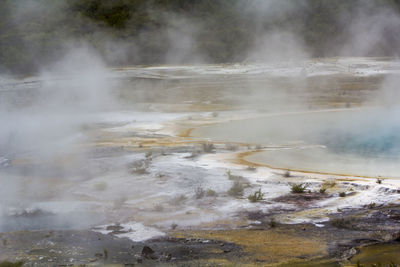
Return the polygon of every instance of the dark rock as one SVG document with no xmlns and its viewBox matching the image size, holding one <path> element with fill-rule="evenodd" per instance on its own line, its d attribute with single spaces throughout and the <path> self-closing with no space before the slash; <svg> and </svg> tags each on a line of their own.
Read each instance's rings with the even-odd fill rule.
<svg viewBox="0 0 400 267">
<path fill-rule="evenodd" d="M 142 250 L 141 254 L 144 255 L 144 256 L 153 254 L 154 252 L 150 247 L 146 246 L 144 246 Z"/>
<path fill-rule="evenodd" d="M 147 258 L 148 259 L 157 259 L 156 255 L 155 254 L 154 250 L 147 246 L 144 246 L 141 253 L 143 257 Z"/>
<path fill-rule="evenodd" d="M 350 248 L 350 249 L 345 251 L 342 256 L 342 259 L 346 260 L 350 259 L 350 258 L 358 253 L 357 249 L 353 247 L 354 248 Z"/>
<path fill-rule="evenodd" d="M 118 224 L 114 224 L 116 225 L 110 225 L 106 227 L 106 231 L 107 230 L 115 232 L 113 231 L 119 231 L 123 230 L 123 227 Z"/>
<path fill-rule="evenodd" d="M 172 255 L 170 254 L 164 254 L 160 256 L 158 260 L 161 261 L 162 261 L 166 262 L 171 261 L 172 257 Z"/>
</svg>

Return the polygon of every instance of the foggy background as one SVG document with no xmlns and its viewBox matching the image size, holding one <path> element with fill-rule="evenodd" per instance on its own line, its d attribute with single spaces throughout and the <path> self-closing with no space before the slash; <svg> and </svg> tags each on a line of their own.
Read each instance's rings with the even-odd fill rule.
<svg viewBox="0 0 400 267">
<path fill-rule="evenodd" d="M 117 66 L 147 64 L 183 64 L 204 63 L 267 62 L 273 60 L 293 60 L 311 57 L 352 56 L 398 56 L 400 40 L 399 19 L 400 2 L 396 0 L 357 0 L 353 1 L 339 0 L 332 1 L 326 0 L 220 0 L 216 1 L 176 0 L 91 0 L 87 1 L 71 0 L 67 1 L 35 0 L 5 0 L 0 3 L 0 68 L 4 73 L 30 73 L 39 71 L 44 65 L 57 61 L 68 53 L 71 43 L 84 42 L 98 54 L 108 66 Z"/>
</svg>

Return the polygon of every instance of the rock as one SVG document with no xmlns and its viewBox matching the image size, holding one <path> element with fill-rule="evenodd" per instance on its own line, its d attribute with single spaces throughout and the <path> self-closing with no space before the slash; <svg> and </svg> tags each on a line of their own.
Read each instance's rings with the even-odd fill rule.
<svg viewBox="0 0 400 267">
<path fill-rule="evenodd" d="M 400 232 L 396 232 L 398 233 L 393 234 L 393 240 L 396 241 L 400 241 Z"/>
<path fill-rule="evenodd" d="M 141 253 L 143 257 L 147 258 L 148 259 L 157 259 L 156 255 L 155 254 L 154 250 L 147 246 L 144 246 Z"/>
<path fill-rule="evenodd" d="M 172 255 L 170 254 L 163 254 L 159 257 L 159 261 L 163 261 L 166 262 L 171 261 L 172 257 Z"/>
<path fill-rule="evenodd" d="M 350 250 L 345 251 L 342 257 L 342 258 L 346 260 L 350 258 L 356 254 L 357 254 L 357 249 L 353 247 L 354 248 L 348 249 Z"/>
<path fill-rule="evenodd" d="M 114 224 L 116 225 L 109 225 L 106 227 L 106 231 L 107 230 L 115 232 L 113 231 L 119 231 L 123 230 L 123 227 L 118 224 Z"/>
<path fill-rule="evenodd" d="M 399 241 L 400 239 L 400 232 L 396 232 L 392 233 L 388 233 L 384 235 L 383 235 L 381 239 L 385 242 L 395 241 Z"/>
<path fill-rule="evenodd" d="M 146 246 L 144 246 L 142 250 L 141 254 L 145 256 L 153 254 L 154 252 L 150 247 Z"/>
</svg>

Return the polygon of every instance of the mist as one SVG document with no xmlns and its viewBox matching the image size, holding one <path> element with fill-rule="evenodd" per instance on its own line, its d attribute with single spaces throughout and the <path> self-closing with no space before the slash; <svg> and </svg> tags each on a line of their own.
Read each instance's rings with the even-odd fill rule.
<svg viewBox="0 0 400 267">
<path fill-rule="evenodd" d="M 51 196 L 57 187 L 69 181 L 86 179 L 88 174 L 85 161 L 88 151 L 80 144 L 84 142 L 91 142 L 91 137 L 82 132 L 86 125 L 99 121 L 98 114 L 112 109 L 116 102 L 111 90 L 116 83 L 111 81 L 112 76 L 100 57 L 90 46 L 82 43 L 70 43 L 65 51 L 65 56 L 48 66 L 43 66 L 39 75 L 27 79 L 23 82 L 9 79 L 9 85 L 3 88 L 0 115 L 2 126 L 0 130 L 0 142 L 2 165 L 5 171 L 1 197 L 1 206 L 2 217 L 14 214 L 37 212 L 36 208 L 31 207 L 33 203 L 43 201 L 49 197 L 55 201 L 71 200 L 71 193 L 64 192 L 55 196 Z M 76 222 L 72 219 L 67 220 L 44 214 L 45 218 L 40 222 L 32 222 L 32 227 L 49 224 L 64 226 L 68 224 L 85 225 L 84 220 Z M 31 84 L 29 88 L 23 88 L 24 84 Z M 4 230 L 12 223 L 8 220 Z M 7 168 L 13 160 L 13 168 Z M 18 227 L 18 221 L 13 223 Z M 59 209 L 63 209 L 61 203 Z"/>
</svg>

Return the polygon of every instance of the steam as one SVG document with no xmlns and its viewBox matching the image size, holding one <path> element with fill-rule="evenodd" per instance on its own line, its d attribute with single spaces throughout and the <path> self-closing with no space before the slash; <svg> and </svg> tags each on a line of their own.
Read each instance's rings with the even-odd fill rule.
<svg viewBox="0 0 400 267">
<path fill-rule="evenodd" d="M 400 32 L 399 28 L 400 22 L 400 18 L 399 14 L 393 10 L 381 5 L 375 4 L 367 4 L 368 2 L 359 6 L 352 17 L 340 17 L 341 21 L 348 23 L 348 27 L 346 39 L 341 49 L 340 55 L 351 56 L 378 56 L 384 54 L 395 56 L 399 56 L 400 38 Z M 346 30 L 346 25 L 341 26 Z"/>
<path fill-rule="evenodd" d="M 90 136 L 85 135 L 83 131 L 85 125 L 96 122 L 92 120 L 97 113 L 107 111 L 115 104 L 114 97 L 111 91 L 113 86 L 110 72 L 95 51 L 85 44 L 71 44 L 64 56 L 50 66 L 44 67 L 39 75 L 30 81 L 34 86 L 30 88 L 19 88 L 25 84 L 16 80 L 17 87 L 1 93 L 4 101 L 7 105 L 2 107 L 0 111 L 0 120 L 2 124 L 0 131 L 0 155 L 3 180 L 0 199 L 0 213 L 0 229 L 2 222 L 1 218 L 6 219 L 8 215 L 29 212 L 38 213 L 34 210 L 23 211 L 38 201 L 45 201 L 49 199 L 60 201 L 67 197 L 71 202 L 71 197 L 68 192 L 60 193 L 55 197 L 52 192 L 57 192 L 64 183 L 76 179 L 86 179 L 88 174 L 85 164 L 86 150 L 78 144 L 85 142 L 90 142 Z M 42 214 L 46 219 L 42 223 L 58 222 L 60 226 L 65 224 L 65 219 Z M 3 226 L 7 228 L 12 222 L 7 220 Z M 8 170 L 9 161 L 14 165 Z M 84 223 L 82 219 L 76 226 Z"/>
<path fill-rule="evenodd" d="M 166 32 L 167 33 L 168 47 L 169 47 L 165 57 L 165 63 L 170 64 L 176 64 L 203 63 L 203 56 L 199 50 L 196 40 L 199 32 L 199 26 L 185 18 L 181 17 L 176 17 L 172 15 L 167 17 L 174 17 L 168 21 L 169 25 Z"/>
<path fill-rule="evenodd" d="M 261 1 L 257 0 L 250 3 L 247 1 L 240 2 L 239 8 L 244 8 L 243 10 L 239 10 L 237 14 L 242 14 L 242 16 L 249 16 L 254 18 L 255 23 L 254 28 L 255 34 L 255 38 L 252 43 L 247 52 L 247 62 L 255 62 L 259 63 L 278 62 L 296 60 L 305 60 L 309 58 L 310 54 L 307 50 L 303 37 L 300 33 L 300 29 L 294 25 L 288 25 L 280 18 L 287 18 L 291 16 L 302 16 L 307 8 L 305 1 L 279 1 L 273 0 Z"/>
<path fill-rule="evenodd" d="M 60 60 L 51 66 L 44 68 L 35 82 L 39 84 L 39 88 L 32 88 L 33 96 L 28 102 L 18 103 L 13 107 L 2 111 L 3 123 L 1 130 L 2 147 L 8 146 L 14 152 L 35 151 L 37 147 L 47 151 L 49 155 L 65 150 L 70 145 L 65 138 L 66 143 L 60 142 L 64 138 L 71 137 L 78 133 L 89 112 L 110 108 L 113 102 L 110 92 L 110 74 L 101 60 L 88 46 L 73 46 Z M 54 150 L 55 145 L 58 149 Z"/>
<path fill-rule="evenodd" d="M 248 61 L 253 62 L 274 62 L 296 60 L 294 61 L 304 60 L 309 58 L 309 53 L 308 53 L 305 45 L 299 37 L 295 34 L 291 32 L 283 32 L 279 30 L 274 30 L 274 31 L 263 33 L 260 38 L 255 41 L 255 46 L 251 49 L 248 57 Z"/>
</svg>

